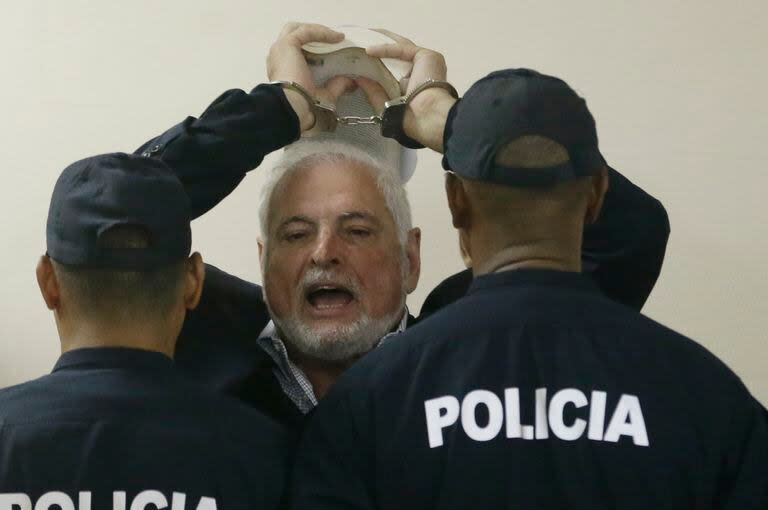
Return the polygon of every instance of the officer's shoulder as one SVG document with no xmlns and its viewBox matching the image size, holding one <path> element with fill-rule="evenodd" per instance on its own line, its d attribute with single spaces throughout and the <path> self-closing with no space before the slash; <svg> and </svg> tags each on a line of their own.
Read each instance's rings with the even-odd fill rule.
<svg viewBox="0 0 768 510">
<path fill-rule="evenodd" d="M 674 330 L 644 315 L 640 315 L 641 319 L 655 332 L 654 337 L 660 346 L 680 356 L 683 361 L 710 371 L 733 383 L 742 384 L 739 378 L 726 363 L 713 353 L 704 345 L 698 341 Z"/>
<path fill-rule="evenodd" d="M 33 404 L 42 397 L 46 396 L 46 382 L 52 377 L 48 374 L 37 378 L 0 389 L 0 417 L 8 418 L 10 416 L 22 416 L 27 414 L 34 408 Z"/>
<path fill-rule="evenodd" d="M 625 305 L 612 301 L 606 296 L 605 300 L 612 307 L 603 319 L 596 319 L 616 325 L 616 330 L 626 330 L 632 346 L 639 351 L 643 351 L 647 359 L 656 359 L 656 372 L 666 370 L 674 373 L 677 379 L 693 393 L 701 393 L 702 398 L 706 398 L 705 394 L 713 388 L 717 388 L 719 395 L 710 395 L 711 398 L 719 397 L 724 401 L 733 396 L 746 396 L 751 398 L 748 390 L 739 377 L 727 364 L 700 342 L 677 331 Z"/>
<path fill-rule="evenodd" d="M 0 413 L 7 411 L 9 407 L 25 399 L 30 387 L 30 381 L 28 381 L 0 389 Z"/>
</svg>

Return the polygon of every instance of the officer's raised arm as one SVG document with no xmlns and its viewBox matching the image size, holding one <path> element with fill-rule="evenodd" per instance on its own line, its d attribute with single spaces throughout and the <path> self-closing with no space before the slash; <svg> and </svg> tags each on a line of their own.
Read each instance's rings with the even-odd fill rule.
<svg viewBox="0 0 768 510">
<path fill-rule="evenodd" d="M 278 84 L 260 84 L 249 93 L 236 89 L 226 91 L 209 105 L 199 118 L 188 117 L 159 136 L 143 144 L 135 153 L 162 160 L 171 168 L 184 185 L 191 200 L 194 218 L 204 214 L 231 193 L 242 180 L 247 172 L 259 166 L 266 155 L 297 140 L 302 133 L 314 125 L 315 119 L 308 101 L 297 90 L 285 90 Z M 339 77 L 332 79 L 321 88 L 315 86 L 301 50 L 302 45 L 310 41 L 337 42 L 343 38 L 343 34 L 320 25 L 288 23 L 271 48 L 267 63 L 269 80 L 297 83 L 314 97 L 332 105 L 340 95 L 354 87 L 354 82 L 348 78 Z"/>
</svg>

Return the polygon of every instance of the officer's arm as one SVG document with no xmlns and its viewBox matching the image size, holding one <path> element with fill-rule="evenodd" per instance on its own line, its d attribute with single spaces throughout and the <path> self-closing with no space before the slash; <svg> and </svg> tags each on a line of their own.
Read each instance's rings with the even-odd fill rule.
<svg viewBox="0 0 768 510">
<path fill-rule="evenodd" d="M 295 90 L 284 91 L 277 85 L 260 85 L 247 94 L 241 90 L 228 90 L 212 103 L 198 119 L 191 117 L 142 146 L 137 152 L 162 159 L 175 171 L 187 189 L 192 202 L 194 218 L 201 215 L 214 206 L 234 190 L 246 173 L 260 164 L 265 155 L 298 139 L 301 132 L 311 128 L 316 121 L 308 100 Z M 327 104 L 334 104 L 341 95 L 351 90 L 355 82 L 345 77 L 333 77 L 320 88 L 314 84 L 302 50 L 303 45 L 310 42 L 338 43 L 345 36 L 324 26 L 312 24 L 287 23 L 270 49 L 267 63 L 268 79 L 299 83 L 313 95 Z"/>
<path fill-rule="evenodd" d="M 670 230 L 668 216 L 662 204 L 613 169 L 609 170 L 609 187 L 599 220 L 585 229 L 582 256 L 584 271 L 590 273 L 596 282 L 610 298 L 636 309 L 640 310 L 647 299 L 659 275 L 663 261 Z"/>
<path fill-rule="evenodd" d="M 299 119 L 282 90 L 278 86 L 260 85 L 248 94 L 241 90 L 229 90 L 214 101 L 199 118 L 190 117 L 139 148 L 137 152 L 165 161 L 183 183 L 190 198 L 194 217 L 198 217 L 216 205 L 235 189 L 247 172 L 259 165 L 266 154 L 294 141 L 299 135 Z M 245 330 L 256 336 L 267 321 L 259 287 L 209 266 L 200 305 L 187 315 L 177 346 L 176 358 L 178 366 L 195 378 L 217 388 L 225 387 L 241 375 L 232 365 L 245 362 L 241 352 Z"/>
<path fill-rule="evenodd" d="M 369 450 L 363 439 L 364 435 L 361 431 L 360 421 L 365 419 L 365 407 L 350 404 L 350 385 L 340 381 L 322 401 L 309 421 L 297 454 L 291 487 L 291 500 L 293 510 L 353 509 L 365 510 L 374 508 L 372 490 L 370 462 L 364 462 Z"/>
<path fill-rule="evenodd" d="M 300 134 L 300 124 L 297 115 L 282 89 L 274 85 L 259 85 L 249 93 L 239 90 L 229 90 L 217 98 L 203 113 L 199 118 L 189 117 L 159 136 L 144 144 L 135 152 L 162 160 L 169 165 L 184 185 L 191 199 L 194 218 L 202 215 L 230 194 L 242 180 L 247 172 L 258 166 L 266 155 L 297 140 Z"/>
</svg>

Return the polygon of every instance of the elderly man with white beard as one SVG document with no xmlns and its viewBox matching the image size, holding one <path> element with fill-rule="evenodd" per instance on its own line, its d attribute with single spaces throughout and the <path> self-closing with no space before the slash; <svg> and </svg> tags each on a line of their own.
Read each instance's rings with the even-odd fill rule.
<svg viewBox="0 0 768 510">
<path fill-rule="evenodd" d="M 198 118 L 191 117 L 141 147 L 138 152 L 165 162 L 174 170 L 190 194 L 195 216 L 200 216 L 225 198 L 268 153 L 287 146 L 281 160 L 271 171 L 259 205 L 262 237 L 258 252 L 264 276 L 264 287 L 241 280 L 209 265 L 201 303 L 185 322 L 176 351 L 176 363 L 192 378 L 216 390 L 232 395 L 297 431 L 310 411 L 342 372 L 364 354 L 416 321 L 406 308 L 406 296 L 416 288 L 421 267 L 419 230 L 411 225 L 410 209 L 398 171 L 367 144 L 337 144 L 331 136 L 300 139 L 318 120 L 306 94 L 329 104 L 360 87 L 372 104 L 382 104 L 381 90 L 370 81 L 337 76 L 318 87 L 314 82 L 301 47 L 311 41 L 340 42 L 344 35 L 318 25 L 288 24 L 270 50 L 267 67 L 270 80 L 280 80 L 284 85 L 262 84 L 249 93 L 236 89 L 224 93 Z M 667 216 L 661 204 L 613 170 L 602 218 L 585 233 L 583 257 L 585 270 L 610 298 L 640 309 L 659 275 L 669 231 Z M 406 109 L 401 129 L 411 140 L 441 153 L 444 139 L 449 139 L 452 107 L 457 100 L 443 88 L 429 88 L 415 96 Z M 388 32 L 394 43 L 367 49 L 368 56 L 412 61 L 408 93 L 429 80 L 446 80 L 446 63 L 441 55 Z M 468 279 L 460 276 L 443 285 L 435 302 L 447 302 L 461 294 Z"/>
<path fill-rule="evenodd" d="M 259 344 L 279 362 L 293 369 L 284 375 L 279 370 L 276 375 L 300 410 L 309 411 L 349 363 L 372 349 L 390 332 L 403 330 L 409 321 L 405 297 L 416 288 L 420 269 L 420 230 L 412 227 L 410 206 L 405 191 L 394 170 L 360 149 L 347 144 L 329 141 L 303 141 L 289 148 L 282 159 L 272 170 L 262 191 L 259 214 L 262 237 L 258 245 L 264 283 L 264 297 L 272 319 L 259 337 Z"/>
</svg>

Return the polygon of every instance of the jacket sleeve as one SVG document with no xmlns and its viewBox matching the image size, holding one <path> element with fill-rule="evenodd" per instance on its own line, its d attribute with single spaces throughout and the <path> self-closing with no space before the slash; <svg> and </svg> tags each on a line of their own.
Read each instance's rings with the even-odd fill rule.
<svg viewBox="0 0 768 510">
<path fill-rule="evenodd" d="M 583 271 L 591 276 L 606 295 L 616 301 L 638 310 L 644 305 L 660 273 L 670 232 L 670 226 L 666 210 L 660 202 L 635 185 L 614 169 L 609 169 L 609 187 L 599 219 L 585 228 L 582 251 Z M 465 295 L 472 281 L 471 270 L 464 270 L 446 279 L 430 292 L 425 300 L 418 320 L 421 320 Z"/>
<path fill-rule="evenodd" d="M 614 300 L 638 310 L 642 308 L 655 284 L 660 273 L 670 232 L 669 220 L 665 209 L 661 203 L 628 180 L 614 169 L 609 169 L 609 187 L 599 219 L 585 228 L 582 252 L 583 270 L 589 273 L 604 293 Z"/>
<path fill-rule="evenodd" d="M 224 92 L 205 110 L 199 118 L 189 117 L 157 137 L 143 144 L 136 152 L 145 156 L 160 159 L 169 165 L 184 185 L 192 202 L 193 217 L 198 217 L 212 208 L 233 191 L 242 180 L 247 172 L 257 167 L 266 155 L 297 140 L 300 134 L 299 120 L 279 85 L 259 85 L 249 93 L 237 89 Z"/>
<path fill-rule="evenodd" d="M 279 85 L 259 85 L 249 93 L 239 90 L 226 91 L 213 101 L 198 118 L 190 117 L 140 147 L 136 152 L 145 156 L 162 160 L 174 171 L 184 186 L 190 198 L 194 218 L 207 212 L 232 192 L 248 172 L 258 166 L 267 154 L 295 141 L 300 135 L 299 121 Z M 269 320 L 267 309 L 259 286 L 239 279 L 208 265 L 204 289 L 199 306 L 187 315 L 177 346 L 176 363 L 185 373 L 215 389 L 235 387 L 250 372 L 252 360 L 249 355 L 255 347 L 255 339 Z"/>
</svg>

